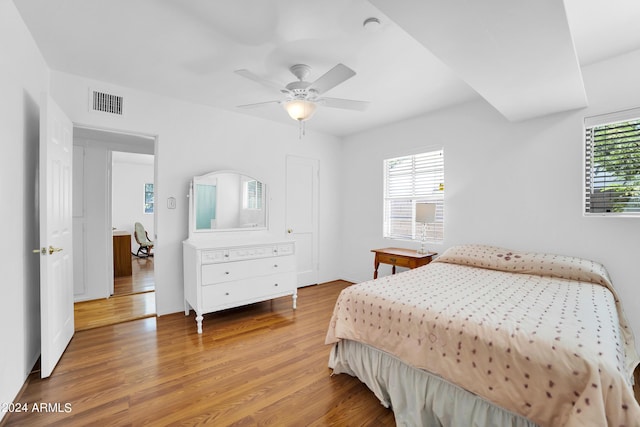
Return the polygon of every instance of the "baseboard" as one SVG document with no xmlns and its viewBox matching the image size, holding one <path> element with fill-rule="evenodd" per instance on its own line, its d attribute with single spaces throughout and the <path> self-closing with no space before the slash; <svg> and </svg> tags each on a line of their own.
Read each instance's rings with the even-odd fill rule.
<svg viewBox="0 0 640 427">
<path fill-rule="evenodd" d="M 339 279 L 342 280 L 353 283 L 353 284 L 358 283 L 360 283 L 367 280 L 360 280 L 353 278 L 352 278 L 346 277 L 348 278 Z M 372 276 L 370 279 L 366 279 L 368 280 L 372 280 Z"/>
<path fill-rule="evenodd" d="M 20 402 L 24 393 L 32 378 L 34 377 L 38 378 L 40 371 L 40 362 L 39 364 L 40 359 L 38 357 L 38 360 L 31 372 L 27 377 L 25 381 L 13 401 L 13 403 Z M 6 411 L 0 419 L 0 427 L 6 426 L 9 420 L 11 413 Z"/>
</svg>

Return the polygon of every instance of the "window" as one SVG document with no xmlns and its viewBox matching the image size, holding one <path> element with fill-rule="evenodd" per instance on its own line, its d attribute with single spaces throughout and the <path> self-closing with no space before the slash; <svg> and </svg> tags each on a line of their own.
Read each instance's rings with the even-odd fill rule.
<svg viewBox="0 0 640 427">
<path fill-rule="evenodd" d="M 154 211 L 154 183 L 144 183 L 144 214 L 152 214 Z"/>
<path fill-rule="evenodd" d="M 263 187 L 261 182 L 255 180 L 245 181 L 245 186 L 243 206 L 244 209 L 249 209 L 258 210 L 262 209 L 263 191 Z"/>
<path fill-rule="evenodd" d="M 422 231 L 421 225 L 415 223 L 415 203 L 436 203 L 436 218 L 435 223 L 426 225 L 426 239 L 432 242 L 442 242 L 444 229 L 444 168 L 443 149 L 424 153 L 384 160 L 384 224 L 383 237 L 397 239 L 420 239 Z"/>
<path fill-rule="evenodd" d="M 585 213 L 603 215 L 640 215 L 640 109 L 594 117 L 585 119 Z"/>
</svg>

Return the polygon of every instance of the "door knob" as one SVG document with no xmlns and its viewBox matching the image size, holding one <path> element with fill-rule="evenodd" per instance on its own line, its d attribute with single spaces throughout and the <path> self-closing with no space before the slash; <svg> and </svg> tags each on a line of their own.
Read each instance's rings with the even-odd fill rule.
<svg viewBox="0 0 640 427">
<path fill-rule="evenodd" d="M 287 228 L 287 233 L 290 234 L 293 232 L 293 229 L 289 228 L 288 230 Z"/>
<path fill-rule="evenodd" d="M 50 245 L 48 251 L 51 256 L 54 252 L 59 252 L 63 250 L 62 248 L 54 248 L 54 247 Z"/>
</svg>

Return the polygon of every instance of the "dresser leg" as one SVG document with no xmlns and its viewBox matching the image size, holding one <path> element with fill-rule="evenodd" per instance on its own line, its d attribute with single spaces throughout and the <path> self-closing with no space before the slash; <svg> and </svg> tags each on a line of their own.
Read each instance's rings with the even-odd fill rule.
<svg viewBox="0 0 640 427">
<path fill-rule="evenodd" d="M 202 326 L 203 316 L 201 312 L 196 312 L 196 314 L 197 330 L 198 334 L 202 334 Z"/>
<path fill-rule="evenodd" d="M 293 305 L 293 309 L 296 310 L 297 308 L 297 288 L 292 295 Z"/>
</svg>

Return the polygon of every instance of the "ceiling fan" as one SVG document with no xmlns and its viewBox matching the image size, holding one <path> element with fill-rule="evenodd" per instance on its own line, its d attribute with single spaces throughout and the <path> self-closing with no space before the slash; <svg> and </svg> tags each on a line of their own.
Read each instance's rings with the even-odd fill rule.
<svg viewBox="0 0 640 427">
<path fill-rule="evenodd" d="M 285 96 L 281 99 L 237 106 L 241 108 L 253 108 L 275 103 L 283 104 L 285 109 L 292 118 L 301 122 L 308 120 L 315 112 L 318 105 L 323 105 L 327 107 L 363 111 L 368 107 L 369 102 L 325 97 L 321 95 L 347 80 L 355 75 L 355 71 L 344 65 L 339 63 L 312 83 L 305 81 L 311 71 L 311 67 L 304 64 L 293 65 L 289 69 L 298 80 L 290 83 L 283 87 L 244 69 L 234 71 L 239 75 L 261 84 L 266 87 L 276 90 Z"/>
</svg>

